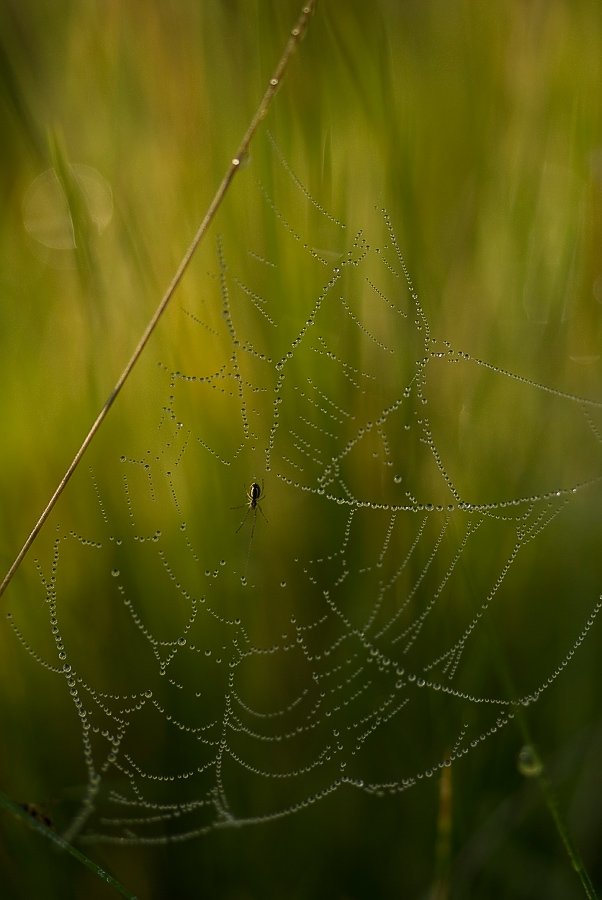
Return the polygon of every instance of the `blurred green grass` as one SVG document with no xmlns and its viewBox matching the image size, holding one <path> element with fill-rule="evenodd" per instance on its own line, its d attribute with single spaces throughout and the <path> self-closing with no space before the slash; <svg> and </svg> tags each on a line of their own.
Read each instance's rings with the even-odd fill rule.
<svg viewBox="0 0 602 900">
<path fill-rule="evenodd" d="M 475 0 L 381 3 L 321 4 L 267 121 L 287 161 L 321 204 L 355 228 L 374 222 L 376 205 L 388 208 L 416 287 L 438 334 L 470 352 L 543 383 L 592 397 L 602 396 L 600 356 L 602 127 L 599 97 L 602 26 L 598 2 L 507 3 L 495 10 Z M 0 12 L 2 166 L 0 353 L 4 421 L 0 475 L 3 565 L 6 569 L 112 385 L 170 277 L 249 120 L 298 10 L 296 1 L 138 4 L 61 2 L 54 5 L 4 3 Z M 437 785 L 425 784 L 398 799 L 332 800 L 279 824 L 210 835 L 192 846 L 103 851 L 99 854 L 140 897 L 426 897 L 434 876 Z M 521 736 L 506 733 L 455 771 L 452 897 L 582 896 L 536 786 L 523 780 L 512 764 Z M 554 772 L 575 840 L 599 880 L 600 786 L 595 763 L 600 745 L 599 636 L 595 631 L 563 678 L 530 714 L 530 726 Z M 64 770 L 56 746 L 44 740 L 71 711 L 4 629 L 2 643 L 4 745 L 0 757 L 1 787 L 18 800 L 52 799 L 72 777 L 81 748 L 64 748 Z M 90 240 L 87 276 L 67 254 L 59 269 L 40 258 L 22 224 L 22 200 L 31 181 L 51 164 L 51 136 L 61 141 L 68 159 L 95 167 L 112 187 L 115 207 L 110 229 Z M 588 608 L 587 592 L 600 592 L 596 522 L 575 521 L 573 542 L 589 564 L 562 576 L 553 563 L 564 536 L 558 530 L 548 539 L 549 566 L 534 556 L 540 596 L 523 596 L 500 638 L 504 654 L 512 654 L 515 634 L 528 635 L 518 671 L 528 675 L 533 656 L 556 649 L 538 645 L 538 624 L 557 595 L 576 596 L 557 623 L 559 653 Z M 7 837 L 0 865 L 0 882 L 7 897 L 111 897 L 112 892 L 3 815 Z M 125 434 L 142 445 L 153 424 L 142 403 L 159 391 L 145 369 L 136 374 L 100 443 L 108 450 Z M 266 247 L 280 246 L 267 216 L 235 200 L 246 192 L 243 169 L 216 224 L 230 256 L 252 229 L 263 235 Z M 440 393 L 441 414 L 459 398 L 468 404 L 469 425 L 484 421 L 492 443 L 507 432 L 514 407 L 453 379 Z M 114 624 L 91 589 L 89 563 L 73 564 L 73 578 L 84 572 L 82 627 L 98 627 L 98 656 L 89 663 L 104 671 Z M 195 346 L 174 313 L 148 351 L 183 369 L 194 364 Z M 175 299 L 183 305 L 215 294 L 215 231 Z M 313 289 L 294 254 L 282 260 L 276 288 L 295 315 Z M 572 462 L 559 439 L 543 460 L 525 461 L 526 480 L 557 478 Z M 270 190 L 279 191 L 266 140 L 252 149 L 252 165 Z M 188 495 L 209 510 L 231 504 L 216 486 L 209 495 L 200 477 Z M 35 596 L 35 579 L 23 573 L 9 599 Z M 71 491 L 72 514 L 85 514 L 89 496 Z M 561 431 L 574 425 L 556 408 Z M 132 562 L 143 592 L 149 580 Z M 316 222 L 301 222 L 317 241 Z M 481 483 L 495 485 L 495 473 L 486 472 Z M 128 662 L 125 646 L 116 677 Z"/>
</svg>

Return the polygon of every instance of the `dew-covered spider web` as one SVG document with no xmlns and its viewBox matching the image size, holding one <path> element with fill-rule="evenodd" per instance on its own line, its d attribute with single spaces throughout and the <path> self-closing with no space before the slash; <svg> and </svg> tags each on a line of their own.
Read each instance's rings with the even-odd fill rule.
<svg viewBox="0 0 602 900">
<path fill-rule="evenodd" d="M 192 838 L 216 829 L 284 818 L 335 794 L 398 795 L 478 749 L 557 682 L 594 622 L 601 601 L 591 590 L 594 536 L 602 492 L 602 401 L 477 357 L 446 339 L 414 288 L 392 218 L 382 203 L 339 217 L 318 202 L 272 144 L 265 149 L 269 167 L 251 158 L 223 215 L 236 219 L 237 243 L 213 235 L 128 389 L 131 428 L 107 428 L 67 491 L 17 583 L 28 600 L 10 605 L 11 629 L 54 688 L 43 741 L 69 762 L 70 781 L 48 789 L 64 799 L 65 835 L 92 841 L 151 843 Z"/>
</svg>

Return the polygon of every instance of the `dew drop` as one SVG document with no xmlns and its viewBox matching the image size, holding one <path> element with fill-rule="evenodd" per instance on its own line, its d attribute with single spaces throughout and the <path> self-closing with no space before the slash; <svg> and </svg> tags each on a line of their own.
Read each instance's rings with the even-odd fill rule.
<svg viewBox="0 0 602 900">
<path fill-rule="evenodd" d="M 543 765 L 533 747 L 529 745 L 524 745 L 518 753 L 517 762 L 517 767 L 520 773 L 526 777 L 538 777 L 543 772 Z"/>
</svg>

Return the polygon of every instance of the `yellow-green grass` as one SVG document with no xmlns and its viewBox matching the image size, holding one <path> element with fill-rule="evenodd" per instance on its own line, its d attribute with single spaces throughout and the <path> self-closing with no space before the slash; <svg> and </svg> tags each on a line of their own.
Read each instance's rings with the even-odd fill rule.
<svg viewBox="0 0 602 900">
<path fill-rule="evenodd" d="M 169 392 L 166 368 L 195 371 L 218 350 L 181 310 L 198 310 L 217 329 L 222 321 L 217 236 L 227 265 L 244 272 L 248 235 L 280 264 L 266 285 L 284 328 L 273 337 L 248 328 L 256 347 L 278 359 L 287 322 L 301 319 L 320 286 L 313 261 L 285 236 L 256 189 L 258 179 L 311 246 L 329 243 L 333 230 L 286 179 L 265 129 L 312 196 L 354 231 L 383 232 L 381 208 L 386 207 L 433 331 L 453 346 L 540 384 L 600 399 L 602 133 L 599 95 L 602 24 L 598 2 L 486 4 L 472 0 L 320 4 L 250 156 L 157 333 L 90 453 L 115 528 L 127 522 L 114 453 L 157 445 L 157 419 Z M 5 4 L 0 13 L 2 166 L 0 357 L 2 367 L 3 431 L 1 481 L 2 567 L 6 570 L 112 386 L 178 263 L 253 113 L 298 11 L 296 0 L 219 3 L 61 3 Z M 452 767 L 451 844 L 436 863 L 439 780 L 434 778 L 401 795 L 382 799 L 341 792 L 281 822 L 212 834 L 178 847 L 85 849 L 139 897 L 427 897 L 439 878 L 440 897 L 587 897 L 561 842 L 569 832 L 595 883 L 600 880 L 597 757 L 600 748 L 599 627 L 595 626 L 565 673 L 517 723 Z M 595 466 L 595 452 L 581 450 L 575 405 L 479 372 L 448 368 L 433 377 L 429 395 L 433 419 L 446 424 L 444 452 L 465 494 L 519 496 L 576 481 Z M 517 693 L 566 654 L 602 590 L 596 495 L 548 529 L 516 577 L 509 573 L 505 604 L 482 629 L 469 677 L 485 692 Z M 3 734 L 0 750 L 0 789 L 17 802 L 40 803 L 61 824 L 75 807 L 86 779 L 73 711 L 58 678 L 37 667 L 3 625 L 0 661 Z M 23 199 L 32 180 L 54 163 L 58 158 L 94 167 L 113 191 L 114 215 L 103 235 L 82 234 L 78 253 L 44 251 L 23 226 Z M 109 582 L 80 548 L 72 553 L 61 589 L 73 599 L 64 625 L 92 675 L 135 691 L 143 659 L 124 641 L 105 594 Z M 115 891 L 6 812 L 2 817 L 1 896 L 112 897 Z M 268 481 L 250 562 L 265 569 L 296 540 L 308 557 L 316 554 L 330 524 L 285 506 L 287 495 Z M 225 480 L 208 482 L 210 466 L 179 486 L 195 538 L 218 555 L 221 542 L 211 524 L 244 499 L 259 462 L 249 456 Z M 447 738 L 453 711 L 440 699 L 409 722 L 403 742 L 388 747 L 383 769 L 398 758 L 416 771 Z M 31 556 L 48 553 L 58 521 L 101 527 L 86 460 Z M 30 560 L 1 601 L 50 653 L 49 628 L 39 625 L 40 581 Z M 557 826 L 538 784 L 519 773 L 515 759 L 525 739 L 526 727 L 546 764 L 568 826 Z M 465 593 L 448 613 L 452 623 L 501 550 L 484 539 L 464 576 Z M 235 412 L 225 400 L 197 410 L 194 392 L 179 394 L 185 416 L 204 418 L 227 437 Z M 138 595 L 152 596 L 153 574 L 135 553 L 125 558 L 116 550 L 116 565 Z M 167 772 L 188 760 L 164 728 L 144 734 Z M 175 613 L 157 598 L 154 623 L 165 629 Z M 256 635 L 273 633 L 269 606 Z M 363 606 L 359 582 L 350 606 Z M 245 513 L 231 512 L 233 533 Z"/>
</svg>

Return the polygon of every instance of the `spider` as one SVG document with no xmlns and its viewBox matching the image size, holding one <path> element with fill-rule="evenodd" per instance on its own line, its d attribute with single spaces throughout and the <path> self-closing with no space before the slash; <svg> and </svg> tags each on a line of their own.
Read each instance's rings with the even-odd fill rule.
<svg viewBox="0 0 602 900">
<path fill-rule="evenodd" d="M 266 521 L 268 521 L 259 504 L 260 497 L 263 495 L 263 481 L 261 487 L 257 482 L 253 482 L 249 487 L 246 494 L 248 500 L 246 512 L 240 524 L 236 530 L 236 534 L 240 531 L 245 523 L 250 512 L 252 511 L 254 515 L 251 536 L 253 535 L 256 521 L 257 512 L 258 508 Z M 234 507 L 238 508 L 242 507 Z"/>
</svg>

